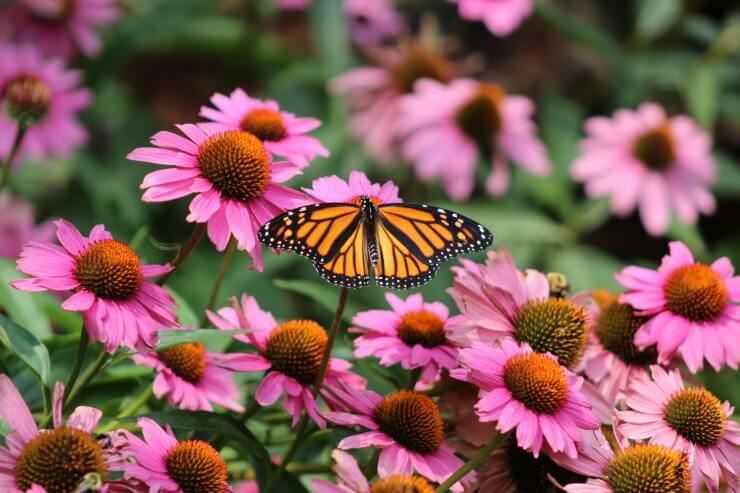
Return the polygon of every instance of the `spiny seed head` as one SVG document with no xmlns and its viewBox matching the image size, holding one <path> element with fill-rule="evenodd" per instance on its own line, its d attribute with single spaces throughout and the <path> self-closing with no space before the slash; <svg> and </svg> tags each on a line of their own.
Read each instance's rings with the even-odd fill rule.
<svg viewBox="0 0 740 493">
<path fill-rule="evenodd" d="M 500 105 L 505 97 L 505 93 L 501 87 L 492 83 L 481 83 L 477 94 L 471 99 L 460 107 L 455 117 L 458 127 L 481 147 L 489 148 L 492 144 L 494 137 L 502 127 L 502 119 L 500 109 Z"/>
<path fill-rule="evenodd" d="M 568 382 L 564 372 L 559 363 L 550 357 L 539 353 L 521 353 L 510 358 L 504 368 L 503 375 L 506 386 L 514 398 L 535 412 L 550 414 L 557 412 L 566 403 L 568 394 Z"/>
<path fill-rule="evenodd" d="M 126 244 L 117 240 L 109 239 L 93 243 L 76 257 L 75 278 L 85 290 L 89 291 L 99 298 L 115 300 L 128 300 L 137 294 L 143 280 L 140 261 L 138 255 Z"/>
<path fill-rule="evenodd" d="M 286 132 L 286 128 L 281 114 L 277 111 L 266 108 L 257 108 L 248 112 L 241 121 L 241 129 L 252 134 L 262 141 L 277 141 L 283 138 Z"/>
<path fill-rule="evenodd" d="M 206 351 L 203 343 L 183 343 L 162 350 L 158 352 L 159 359 L 173 372 L 181 378 L 191 383 L 196 384 L 199 382 L 206 368 Z"/>
<path fill-rule="evenodd" d="M 510 440 L 506 450 L 506 458 L 509 465 L 511 477 L 515 485 L 515 492 L 520 493 L 558 493 L 562 491 L 556 487 L 550 479 L 550 477 L 554 478 L 558 483 L 563 485 L 586 482 L 587 478 L 556 465 L 546 454 L 540 454 L 537 459 L 530 453 L 520 448 L 514 440 Z"/>
<path fill-rule="evenodd" d="M 424 310 L 409 312 L 403 315 L 400 323 L 397 328 L 398 337 L 408 346 L 421 345 L 426 348 L 432 348 L 444 344 L 446 340 L 444 328 L 444 321 L 436 314 L 430 311 Z"/>
<path fill-rule="evenodd" d="M 627 364 L 642 364 L 655 363 L 657 356 L 654 345 L 641 352 L 633 342 L 635 333 L 649 318 L 636 315 L 630 304 L 623 304 L 617 301 L 616 295 L 611 302 L 603 305 L 595 327 L 595 333 L 598 339 L 605 349 L 618 357 Z"/>
<path fill-rule="evenodd" d="M 413 46 L 405 53 L 403 58 L 396 67 L 393 76 L 399 92 L 404 93 L 408 93 L 412 92 L 416 81 L 423 78 L 428 78 L 443 82 L 449 81 L 451 70 L 448 61 L 444 58 L 419 46 Z"/>
<path fill-rule="evenodd" d="M 322 358 L 327 342 L 327 335 L 322 326 L 312 320 L 290 320 L 280 325 L 273 330 L 267 342 L 266 356 L 272 364 L 272 369 L 280 372 L 293 378 L 302 384 L 307 385 L 314 383 L 318 375 Z"/>
<path fill-rule="evenodd" d="M 559 362 L 564 366 L 572 369 L 579 362 L 586 348 L 588 332 L 588 315 L 585 309 L 570 300 L 551 298 L 544 300 L 531 300 L 521 306 L 519 311 L 514 320 L 514 325 L 516 329 L 515 336 L 518 342 L 527 342 L 534 351 L 544 353 L 549 352 L 558 357 Z"/>
<path fill-rule="evenodd" d="M 198 162 L 203 176 L 210 180 L 224 198 L 237 200 L 245 202 L 261 197 L 271 178 L 271 164 L 269 156 L 262 143 L 255 135 L 242 131 L 233 130 L 213 135 L 200 145 L 198 156 Z"/>
<path fill-rule="evenodd" d="M 668 124 L 664 124 L 641 135 L 635 142 L 632 150 L 634 157 L 641 161 L 645 166 L 652 170 L 660 172 L 668 169 L 673 165 L 675 158 L 675 145 L 671 130 Z"/>
<path fill-rule="evenodd" d="M 4 101 L 7 114 L 12 118 L 25 124 L 31 124 L 40 120 L 47 114 L 52 97 L 51 89 L 40 78 L 30 75 L 22 75 L 7 82 L 0 92 L 0 100 Z"/>
<path fill-rule="evenodd" d="M 60 427 L 46 432 L 42 432 L 29 442 L 20 454 L 15 469 L 15 480 L 18 488 L 26 492 L 34 483 L 44 487 L 48 493 L 73 493 L 87 474 L 94 473 L 102 477 L 106 477 L 107 469 L 102 449 L 89 433 L 74 428 Z"/>
<path fill-rule="evenodd" d="M 691 482 L 689 465 L 686 457 L 679 452 L 663 446 L 638 444 L 632 446 L 617 454 L 607 470 L 607 482 L 614 493 L 689 493 L 691 489 Z"/>
<path fill-rule="evenodd" d="M 414 476 L 391 475 L 387 477 L 379 479 L 372 484 L 370 490 L 371 493 L 434 493 L 434 489 L 428 481 L 422 477 Z"/>
<path fill-rule="evenodd" d="M 178 485 L 184 493 L 222 493 L 226 490 L 227 482 L 227 470 L 225 462 L 218 452 L 206 442 L 199 440 L 187 440 L 178 443 L 169 451 L 165 461 L 168 474 Z"/>
<path fill-rule="evenodd" d="M 664 407 L 664 419 L 676 432 L 691 442 L 704 446 L 711 446 L 717 443 L 723 436 L 726 424 L 726 417 L 719 399 L 704 388 L 687 388 L 679 391 L 673 395 Z"/>
<path fill-rule="evenodd" d="M 422 453 L 432 453 L 437 451 L 443 439 L 443 421 L 438 406 L 426 395 L 411 391 L 400 391 L 389 395 L 378 405 L 374 412 L 374 418 L 381 430 L 401 445 L 412 451 Z"/>
<path fill-rule="evenodd" d="M 708 265 L 697 263 L 676 268 L 668 277 L 664 286 L 664 292 L 667 308 L 672 312 L 693 321 L 709 321 L 717 317 L 725 308 L 729 300 L 727 290 L 719 274 Z"/>
</svg>

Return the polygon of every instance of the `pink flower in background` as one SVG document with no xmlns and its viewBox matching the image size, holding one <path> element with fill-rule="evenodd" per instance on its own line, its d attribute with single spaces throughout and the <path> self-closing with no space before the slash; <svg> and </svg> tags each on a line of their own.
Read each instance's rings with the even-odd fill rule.
<svg viewBox="0 0 740 493">
<path fill-rule="evenodd" d="M 338 425 L 349 427 L 358 426 L 370 430 L 344 438 L 337 446 L 341 450 L 371 447 L 380 449 L 377 470 L 379 478 L 385 478 L 395 475 L 410 476 L 415 472 L 435 482 L 442 482 L 464 464 L 444 440 L 442 416 L 437 405 L 426 394 L 410 391 L 399 391 L 382 397 L 373 391 L 349 388 L 344 385 L 328 385 L 327 392 L 332 394 L 332 408 L 341 410 L 322 413 L 327 420 Z M 462 491 L 461 483 L 456 483 L 452 491 Z"/>
<path fill-rule="evenodd" d="M 317 402 L 312 389 L 317 378 L 327 339 L 326 331 L 316 322 L 309 320 L 289 320 L 279 325 L 270 313 L 262 310 L 254 298 L 244 294 L 240 306 L 234 302 L 233 306 L 222 308 L 215 313 L 208 311 L 208 317 L 215 326 L 223 330 L 250 329 L 249 333 L 234 338 L 256 348 L 260 354 L 242 354 L 243 371 L 258 372 L 267 372 L 256 390 L 255 399 L 262 406 L 273 405 L 285 393 L 285 408 L 293 418 L 294 427 L 305 410 L 322 430 L 327 424 L 319 413 Z M 331 357 L 324 378 L 325 386 L 342 381 L 356 388 L 364 388 L 365 380 L 349 371 L 350 365 L 347 361 Z"/>
<path fill-rule="evenodd" d="M 414 92 L 402 98 L 397 128 L 405 137 L 402 147 L 403 156 L 414 164 L 416 174 L 423 182 L 441 178 L 448 196 L 455 200 L 463 200 L 469 197 L 474 188 L 477 163 L 482 156 L 491 162 L 491 173 L 486 182 L 486 190 L 493 195 L 501 195 L 509 188 L 509 160 L 537 176 L 545 176 L 550 172 L 551 166 L 545 148 L 536 136 L 536 127 L 532 119 L 534 104 L 526 97 L 506 94 L 499 86 L 470 79 L 456 79 L 447 85 L 433 80 L 419 81 L 414 87 Z"/>
<path fill-rule="evenodd" d="M 19 0 L 4 13 L 6 27 L 15 38 L 38 45 L 44 52 L 59 56 L 69 57 L 78 51 L 90 57 L 101 52 L 102 45 L 94 29 L 111 25 L 120 15 L 116 0 Z"/>
<path fill-rule="evenodd" d="M 216 92 L 210 99 L 216 108 L 202 107 L 199 115 L 222 125 L 224 130 L 241 130 L 251 133 L 261 140 L 265 148 L 270 154 L 283 157 L 302 168 L 306 168 L 316 156 L 329 157 L 329 152 L 318 139 L 303 134 L 320 127 L 321 122 L 316 118 L 297 117 L 292 113 L 281 111 L 277 102 L 270 100 L 264 101 L 250 97 L 241 89 L 236 89 L 228 96 Z"/>
<path fill-rule="evenodd" d="M 50 220 L 36 226 L 35 221 L 35 214 L 32 204 L 3 192 L 0 196 L 0 257 L 16 259 L 25 244 L 32 241 L 41 242 L 50 242 L 54 235 L 54 227 Z"/>
<path fill-rule="evenodd" d="M 398 194 L 399 188 L 390 180 L 382 184 L 370 182 L 365 173 L 358 171 L 351 171 L 348 182 L 334 175 L 318 178 L 312 182 L 312 188 L 303 190 L 318 203 L 348 203 L 358 199 L 361 195 L 366 195 L 372 198 L 376 204 L 385 203 L 397 203 L 402 201 Z"/>
<path fill-rule="evenodd" d="M 363 143 L 365 151 L 383 164 L 388 164 L 399 156 L 399 137 L 396 126 L 400 111 L 400 97 L 404 94 L 412 92 L 416 81 L 423 78 L 430 78 L 442 81 L 449 81 L 451 70 L 449 62 L 441 55 L 417 44 L 410 44 L 397 48 L 388 48 L 376 50 L 378 60 L 376 65 L 356 68 L 332 80 L 329 87 L 332 93 L 345 96 L 353 114 L 350 125 L 351 133 Z"/>
<path fill-rule="evenodd" d="M 6 111 L 0 112 L 0 159 L 4 159 L 10 152 L 18 130 L 18 122 L 11 115 L 15 115 L 33 122 L 23 138 L 16 163 L 25 158 L 38 160 L 67 158 L 86 141 L 88 135 L 78 121 L 77 114 L 91 103 L 92 96 L 89 90 L 78 88 L 82 72 L 67 70 L 62 59 L 45 59 L 36 47 L 31 45 L 16 46 L 0 44 L 0 102 Z"/>
<path fill-rule="evenodd" d="M 635 381 L 627 395 L 625 402 L 629 410 L 616 412 L 617 418 L 616 426 L 619 434 L 634 440 L 647 440 L 651 444 L 664 445 L 693 457 L 692 474 L 695 483 L 703 482 L 711 492 L 719 492 L 719 482 L 722 477 L 731 485 L 740 486 L 740 425 L 731 419 L 734 410 L 729 402 L 722 403 L 712 394 L 705 389 L 699 387 L 685 388 L 678 369 L 668 372 L 659 366 L 651 366 L 652 380 Z"/>
<path fill-rule="evenodd" d="M 381 366 L 392 366 L 400 362 L 405 370 L 421 369 L 419 384 L 429 384 L 439 379 L 441 368 L 451 369 L 456 366 L 457 348 L 446 338 L 445 327 L 449 314 L 447 307 L 439 302 L 425 303 L 421 294 L 412 294 L 405 301 L 392 293 L 386 293 L 385 297 L 392 310 L 372 310 L 358 313 L 351 322 L 358 327 L 349 328 L 347 332 L 364 334 L 354 340 L 355 349 L 354 356 L 360 358 L 371 356 L 379 357 Z"/>
<path fill-rule="evenodd" d="M 663 234 L 668 228 L 673 208 L 681 221 L 692 224 L 696 222 L 699 213 L 712 214 L 716 203 L 709 189 L 716 179 L 716 169 L 711 153 L 711 138 L 686 116 L 667 117 L 663 108 L 653 103 L 644 103 L 635 111 L 623 109 L 616 112 L 613 118 L 599 117 L 590 118 L 585 125 L 587 136 L 582 142 L 582 154 L 572 165 L 571 174 L 574 179 L 584 183 L 586 194 L 592 197 L 610 196 L 612 212 L 623 217 L 638 207 L 641 220 L 648 233 L 655 236 Z"/>
<path fill-rule="evenodd" d="M 258 484 L 256 480 L 246 480 L 237 484 L 234 488 L 234 493 L 259 493 L 259 488 Z"/>
<path fill-rule="evenodd" d="M 252 354 L 231 352 L 227 353 L 208 351 L 202 342 L 175 345 L 161 350 L 134 355 L 132 359 L 138 364 L 155 368 L 158 373 L 153 383 L 154 395 L 159 398 L 167 397 L 168 402 L 174 407 L 187 410 L 199 410 L 212 411 L 212 403 L 228 409 L 240 412 L 244 410 L 239 401 L 240 394 L 234 379 L 234 372 L 251 370 Z"/>
<path fill-rule="evenodd" d="M 169 168 L 149 173 L 140 186 L 146 190 L 142 199 L 147 202 L 161 202 L 173 200 L 195 193 L 195 197 L 190 204 L 189 222 L 206 223 L 209 238 L 219 251 L 224 251 L 232 234 L 238 242 L 238 248 L 248 252 L 256 269 L 262 270 L 262 248 L 256 236 L 260 226 L 284 211 L 307 203 L 304 195 L 280 184 L 301 173 L 300 167 L 290 162 L 274 162 L 260 140 L 252 134 L 237 130 L 222 131 L 211 124 L 187 124 L 176 126 L 187 138 L 168 131 L 157 132 L 150 140 L 155 147 L 138 148 L 128 154 L 128 159 L 167 166 Z"/>
<path fill-rule="evenodd" d="M 630 265 L 615 275 L 616 279 L 629 290 L 620 296 L 620 301 L 631 304 L 639 314 L 653 316 L 635 334 L 635 343 L 640 349 L 657 344 L 659 364 L 668 364 L 675 354 L 679 353 L 691 372 L 695 373 L 703 368 L 705 358 L 717 372 L 725 365 L 737 370 L 740 356 L 740 276 L 735 276 L 732 264 L 728 258 L 723 257 L 708 265 L 696 262 L 688 248 L 682 242 L 670 242 L 670 255 L 664 256 L 658 271 Z"/>
<path fill-rule="evenodd" d="M 129 433 L 129 443 L 123 452 L 130 458 L 124 467 L 124 478 L 137 480 L 148 487 L 150 492 L 173 493 L 186 493 L 192 491 L 222 491 L 226 493 L 233 493 L 232 487 L 227 483 L 228 475 L 225 461 L 215 449 L 205 441 L 199 440 L 178 441 L 169 426 L 164 429 L 154 421 L 148 418 L 140 418 L 137 422 L 142 431 L 143 440 Z"/>
<path fill-rule="evenodd" d="M 624 393 L 633 381 L 649 378 L 646 366 L 657 361 L 657 352 L 653 346 L 642 351 L 634 345 L 634 335 L 649 318 L 637 315 L 631 305 L 618 302 L 618 295 L 596 289 L 591 294 L 601 308 L 595 323 L 590 342 L 583 357 L 583 371 L 590 381 L 594 382 L 602 397 L 607 400 L 610 406 L 614 406 L 624 397 Z"/>
<path fill-rule="evenodd" d="M 8 375 L 0 374 L 0 418 L 12 430 L 5 438 L 5 446 L 0 446 L 0 490 L 4 493 L 43 493 L 59 491 L 59 484 L 76 485 L 83 481 L 86 474 L 96 473 L 104 478 L 110 469 L 115 469 L 119 462 L 101 446 L 93 433 L 102 416 L 101 410 L 81 405 L 74 410 L 65 423 L 63 419 L 62 406 L 64 399 L 64 384 L 57 382 L 54 389 L 53 410 L 53 429 L 39 430 L 28 407 Z M 101 491 L 105 493 L 109 490 L 112 482 L 104 481 Z M 48 454 L 57 454 L 51 461 Z M 60 451 L 75 451 L 66 454 Z"/>
<path fill-rule="evenodd" d="M 276 0 L 278 7 L 285 10 L 302 10 L 306 8 L 310 4 L 311 0 Z"/>
<path fill-rule="evenodd" d="M 571 457 L 577 456 L 576 444 L 580 441 L 580 431 L 599 429 L 600 421 L 592 411 L 590 403 L 580 392 L 583 380 L 559 364 L 552 355 L 536 353 L 526 344 L 520 346 L 513 341 L 503 340 L 497 350 L 482 346 L 460 350 L 459 362 L 462 367 L 451 371 L 451 377 L 475 384 L 481 389 L 481 397 L 475 407 L 481 422 L 497 422 L 497 429 L 503 433 L 516 429 L 517 445 L 538 457 L 544 443 L 554 452 L 562 452 Z"/>
<path fill-rule="evenodd" d="M 313 479 L 311 485 L 315 493 L 363 493 L 396 491 L 400 492 L 421 493 L 434 493 L 434 489 L 428 481 L 418 476 L 409 476 L 395 475 L 379 479 L 370 484 L 363 473 L 354 457 L 348 453 L 338 449 L 331 452 L 334 463 L 333 470 L 337 476 L 339 483 L 334 483 L 321 479 Z"/>
<path fill-rule="evenodd" d="M 458 4 L 458 9 L 461 17 L 467 20 L 474 21 L 482 21 L 486 26 L 490 32 L 497 36 L 505 37 L 513 32 L 526 18 L 532 14 L 534 6 L 534 0 L 448 0 Z"/>
<path fill-rule="evenodd" d="M 405 29 L 403 18 L 393 7 L 389 0 L 344 0 L 344 11 L 348 18 L 352 40 L 362 47 L 369 47 L 381 44 L 385 40 L 397 36 Z"/>
<path fill-rule="evenodd" d="M 81 312 L 86 329 L 92 341 L 102 341 L 107 352 L 112 353 L 122 346 L 130 348 L 141 348 L 154 345 L 157 340 L 157 332 L 162 328 L 174 328 L 177 324 L 174 300 L 166 291 L 146 278 L 161 276 L 171 271 L 171 265 L 142 264 L 136 252 L 123 242 L 113 239 L 112 235 L 100 224 L 91 229 L 89 237 L 85 237 L 70 223 L 62 219 L 55 221 L 57 238 L 61 246 L 48 243 L 32 242 L 26 245 L 17 261 L 17 269 L 32 278 L 11 281 L 12 286 L 22 291 L 46 291 L 75 292 L 61 305 L 65 310 Z"/>
</svg>

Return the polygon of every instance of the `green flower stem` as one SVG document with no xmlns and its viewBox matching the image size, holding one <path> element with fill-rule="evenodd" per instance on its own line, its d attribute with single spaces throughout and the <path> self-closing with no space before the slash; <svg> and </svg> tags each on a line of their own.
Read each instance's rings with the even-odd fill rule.
<svg viewBox="0 0 740 493">
<path fill-rule="evenodd" d="M 18 128 L 10 151 L 0 168 L 0 192 L 4 189 L 9 177 L 13 162 L 20 148 L 23 139 L 27 131 L 27 126 L 18 123 Z"/>
<path fill-rule="evenodd" d="M 307 413 L 304 412 L 297 427 L 295 438 L 290 447 L 282 459 L 281 463 L 277 467 L 271 476 L 266 485 L 263 493 L 271 493 L 280 480 L 283 473 L 304 440 L 308 436 L 307 431 L 308 431 L 309 419 Z"/>
<path fill-rule="evenodd" d="M 244 423 L 250 419 L 253 415 L 261 409 L 261 407 L 257 401 L 253 399 L 243 412 L 237 418 L 239 422 Z"/>
<path fill-rule="evenodd" d="M 94 378 L 108 361 L 110 356 L 103 348 L 100 354 L 96 360 L 83 374 L 79 382 L 69 393 L 65 401 L 65 407 L 71 406 L 80 395 L 88 386 Z"/>
<path fill-rule="evenodd" d="M 333 345 L 334 344 L 347 302 L 349 293 L 349 289 L 342 286 L 340 293 L 337 309 L 329 332 L 326 347 L 320 363 L 319 369 L 315 383 L 315 389 L 317 393 L 323 381 L 328 365 L 330 358 Z"/>
<path fill-rule="evenodd" d="M 286 470 L 290 473 L 295 475 L 312 474 L 324 474 L 332 472 L 332 466 L 329 464 L 311 464 L 295 463 L 291 463 L 286 466 Z"/>
<path fill-rule="evenodd" d="M 147 385 L 143 391 L 136 397 L 132 400 L 118 413 L 117 418 L 123 418 L 135 415 L 141 407 L 145 405 L 153 395 L 152 386 Z M 120 427 L 121 423 L 116 418 L 98 429 L 98 433 L 105 433 L 114 429 Z"/>
<path fill-rule="evenodd" d="M 205 327 L 208 323 L 208 319 L 206 312 L 213 309 L 217 299 L 219 291 L 227 273 L 237 247 L 237 240 L 232 236 L 229 241 L 228 246 L 223 257 L 222 262 L 213 285 L 211 291 L 204 313 L 201 323 L 201 327 Z"/>
<path fill-rule="evenodd" d="M 83 326 L 80 334 L 78 350 L 75 363 L 68 377 L 65 388 L 69 391 L 74 387 L 79 376 L 82 366 L 84 363 L 85 357 L 89 343 L 89 336 L 84 326 Z"/>
<path fill-rule="evenodd" d="M 163 286 L 168 280 L 179 268 L 199 243 L 206 231 L 206 223 L 197 223 L 185 243 L 175 257 L 171 264 L 173 268 L 170 272 L 159 278 L 157 282 L 158 286 Z"/>
<path fill-rule="evenodd" d="M 471 459 L 462 466 L 445 481 L 435 490 L 435 493 L 445 493 L 456 483 L 477 467 L 492 454 L 492 453 L 503 441 L 507 434 L 499 433 Z"/>
</svg>

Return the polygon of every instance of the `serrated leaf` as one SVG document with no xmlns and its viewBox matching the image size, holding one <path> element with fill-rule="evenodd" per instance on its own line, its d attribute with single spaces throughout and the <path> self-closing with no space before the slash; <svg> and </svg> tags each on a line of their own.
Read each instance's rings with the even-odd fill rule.
<svg viewBox="0 0 740 493">
<path fill-rule="evenodd" d="M 10 352 L 14 354 L 30 368 L 35 374 L 44 387 L 48 387 L 50 370 L 50 363 L 49 354 L 46 346 L 42 343 L 30 332 L 24 328 L 18 325 L 4 316 L 0 315 L 0 345 L 6 347 Z"/>
<path fill-rule="evenodd" d="M 275 468 L 268 452 L 248 428 L 234 419 L 226 415 L 199 411 L 193 412 L 175 410 L 149 414 L 145 415 L 163 425 L 170 425 L 174 430 L 191 431 L 221 436 L 236 449 L 248 457 L 255 471 L 260 488 L 264 487 L 268 478 Z M 283 493 L 289 493 L 308 492 L 305 488 L 297 479 L 286 472 L 282 475 L 283 479 L 273 491 Z M 134 418 L 126 418 L 127 422 Z"/>
<path fill-rule="evenodd" d="M 156 351 L 176 345 L 187 343 L 201 342 L 210 347 L 224 347 L 224 343 L 228 344 L 233 336 L 250 332 L 249 330 L 228 330 L 206 329 L 198 329 L 194 330 L 164 330 L 159 332 L 159 342 L 156 347 Z"/>
<path fill-rule="evenodd" d="M 16 269 L 15 262 L 9 259 L 0 259 L 0 305 L 13 320 L 25 327 L 39 339 L 43 339 L 52 334 L 49 321 L 38 303 L 36 294 L 20 291 L 10 286 L 8 282 L 22 277 Z"/>
</svg>

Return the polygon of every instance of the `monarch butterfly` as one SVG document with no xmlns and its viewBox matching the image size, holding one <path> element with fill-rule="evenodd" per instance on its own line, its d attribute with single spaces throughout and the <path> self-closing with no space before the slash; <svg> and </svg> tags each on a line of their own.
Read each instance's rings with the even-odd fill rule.
<svg viewBox="0 0 740 493">
<path fill-rule="evenodd" d="M 348 288 L 357 288 L 369 285 L 371 270 L 378 285 L 398 289 L 405 289 L 423 284 L 432 279 L 441 263 L 459 254 L 483 250 L 491 244 L 493 236 L 485 227 L 455 212 L 432 206 L 403 203 L 375 204 L 370 197 L 363 195 L 353 203 L 327 203 L 310 205 L 287 211 L 263 225 L 258 233 L 259 240 L 268 247 L 294 251 L 311 260 L 320 276 L 329 282 Z"/>
</svg>

